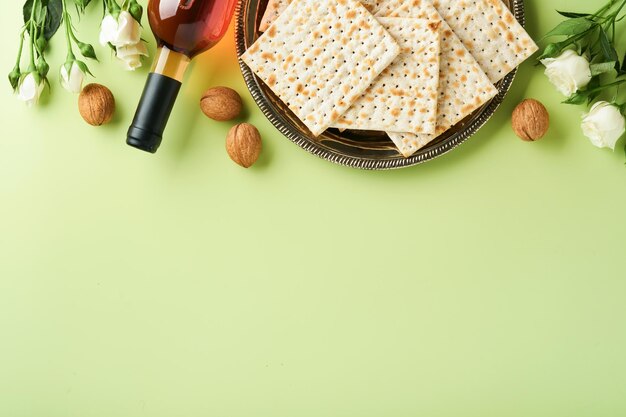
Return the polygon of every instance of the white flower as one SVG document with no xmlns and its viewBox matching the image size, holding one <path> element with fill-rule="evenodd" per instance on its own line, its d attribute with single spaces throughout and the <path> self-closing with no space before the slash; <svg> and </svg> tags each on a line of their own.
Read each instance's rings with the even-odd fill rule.
<svg viewBox="0 0 626 417">
<path fill-rule="evenodd" d="M 42 93 L 44 88 L 44 83 L 36 73 L 32 72 L 26 75 L 21 81 L 18 87 L 17 95 L 19 100 L 23 101 L 30 107 L 37 104 Z"/>
<path fill-rule="evenodd" d="M 77 63 L 78 62 L 73 62 L 69 75 L 65 65 L 61 66 L 61 83 L 63 87 L 69 92 L 77 94 L 81 92 L 84 79 L 85 75 Z"/>
<path fill-rule="evenodd" d="M 124 64 L 127 70 L 134 70 L 142 66 L 141 59 L 142 56 L 148 56 L 148 52 L 146 46 L 142 41 L 138 43 L 133 45 L 121 47 L 117 47 L 117 58 L 121 60 Z"/>
<path fill-rule="evenodd" d="M 115 47 L 117 58 L 121 60 L 127 70 L 134 70 L 142 66 L 141 56 L 148 56 L 148 52 L 146 46 L 141 39 L 141 26 L 128 11 L 121 11 L 117 19 L 110 15 L 105 16 L 101 24 L 100 43 L 104 46 L 109 43 Z"/>
<path fill-rule="evenodd" d="M 103 47 L 110 43 L 116 48 L 130 45 L 134 45 L 140 42 L 141 34 L 141 26 L 132 16 L 128 11 L 121 11 L 117 19 L 108 13 L 102 21 L 100 35 L 100 42 Z"/>
<path fill-rule="evenodd" d="M 116 38 L 118 30 L 118 23 L 116 19 L 111 15 L 107 14 L 102 21 L 99 39 L 101 45 L 105 46 L 109 43 L 113 44 Z"/>
<path fill-rule="evenodd" d="M 546 68 L 545 73 L 551 83 L 555 85 L 564 96 L 569 97 L 581 89 L 588 85 L 592 77 L 589 62 L 585 57 L 578 55 L 574 50 L 565 50 L 559 57 L 545 59 L 541 61 Z"/>
<path fill-rule="evenodd" d="M 614 149 L 616 143 L 626 130 L 626 123 L 624 117 L 616 106 L 604 101 L 600 101 L 593 105 L 589 113 L 583 115 L 582 128 L 584 135 L 589 138 L 593 145 L 600 148 L 608 147 Z"/>
<path fill-rule="evenodd" d="M 141 26 L 128 11 L 122 11 L 119 16 L 118 21 L 118 31 L 115 46 L 119 47 L 138 44 L 141 40 Z"/>
</svg>

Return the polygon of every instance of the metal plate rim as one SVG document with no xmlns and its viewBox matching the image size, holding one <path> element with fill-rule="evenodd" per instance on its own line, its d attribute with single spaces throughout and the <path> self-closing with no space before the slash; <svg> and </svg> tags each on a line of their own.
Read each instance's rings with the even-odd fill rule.
<svg viewBox="0 0 626 417">
<path fill-rule="evenodd" d="M 273 112 L 268 105 L 267 100 L 261 89 L 257 77 L 240 58 L 246 49 L 244 32 L 247 6 L 250 2 L 259 0 L 240 0 L 236 8 L 236 21 L 235 40 L 238 62 L 246 85 L 257 105 L 268 120 L 286 137 L 291 141 L 308 152 L 321 158 L 340 165 L 366 170 L 389 170 L 409 167 L 423 163 L 446 154 L 466 141 L 481 129 L 495 113 L 502 103 L 510 89 L 517 72 L 517 68 L 502 79 L 497 85 L 499 91 L 497 95 L 473 117 L 469 123 L 444 141 L 431 148 L 427 147 L 408 158 L 401 157 L 390 159 L 380 159 L 347 155 L 323 146 L 319 142 L 299 131 L 292 130 L 282 116 Z M 511 11 L 522 26 L 526 26 L 523 0 L 511 0 Z"/>
</svg>

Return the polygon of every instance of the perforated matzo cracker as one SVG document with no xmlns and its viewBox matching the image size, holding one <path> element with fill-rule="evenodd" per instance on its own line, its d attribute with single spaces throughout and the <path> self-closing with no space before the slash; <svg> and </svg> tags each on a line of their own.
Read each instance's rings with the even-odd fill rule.
<svg viewBox="0 0 626 417">
<path fill-rule="evenodd" d="M 381 5 L 385 0 L 360 0 L 360 1 L 372 14 L 376 14 L 378 11 Z"/>
<path fill-rule="evenodd" d="M 292 0 L 269 0 L 267 5 L 259 27 L 259 32 L 265 32 L 269 27 L 287 7 Z M 360 0 L 361 4 L 372 13 L 376 13 L 379 8 L 379 5 L 386 0 Z"/>
<path fill-rule="evenodd" d="M 334 122 L 358 99 L 374 80 L 399 54 L 400 48 L 393 38 L 357 0 L 294 0 L 270 27 L 240 58 L 250 67 L 317 137 Z"/>
<path fill-rule="evenodd" d="M 397 18 L 378 18 L 380 22 L 401 46 L 401 54 L 382 73 L 364 93 L 332 126 L 340 128 L 362 130 L 387 130 L 418 133 L 435 133 L 437 106 L 437 93 L 439 82 L 439 62 L 440 40 L 439 27 L 441 20 L 437 14 L 433 17 L 415 19 Z M 363 67 L 357 63 L 357 71 Z"/>
<path fill-rule="evenodd" d="M 392 12 L 394 12 L 401 7 L 410 2 L 410 0 L 381 0 L 374 14 L 379 17 L 392 17 Z M 404 13 L 405 14 L 399 14 L 393 15 L 396 17 L 419 17 L 417 16 L 410 16 Z M 416 6 L 407 6 L 412 9 Z"/>
<path fill-rule="evenodd" d="M 498 92 L 475 60 L 444 21 L 441 27 L 440 81 L 439 86 L 437 124 L 435 134 L 424 134 L 414 135 L 409 133 L 387 132 L 402 154 L 407 157 L 423 147 L 494 97 Z M 410 17 L 423 17 L 439 13 L 428 0 L 388 0 L 387 5 L 402 5 L 389 16 Z"/>
<path fill-rule="evenodd" d="M 265 32 L 269 27 L 287 7 L 291 0 L 269 0 L 267 4 L 266 9 L 263 16 L 259 26 L 259 32 Z"/>
<path fill-rule="evenodd" d="M 501 0 L 434 0 L 433 4 L 452 29 L 477 61 L 493 83 L 497 82 L 537 51 L 537 46 L 528 34 Z"/>
</svg>

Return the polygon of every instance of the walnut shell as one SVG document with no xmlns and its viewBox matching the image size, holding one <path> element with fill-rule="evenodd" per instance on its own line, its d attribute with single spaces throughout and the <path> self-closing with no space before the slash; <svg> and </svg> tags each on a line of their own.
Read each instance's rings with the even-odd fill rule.
<svg viewBox="0 0 626 417">
<path fill-rule="evenodd" d="M 113 117 L 115 110 L 115 100 L 113 95 L 107 87 L 99 84 L 89 84 L 83 88 L 79 96 L 78 105 L 79 111 L 84 120 L 89 124 L 93 126 L 100 126 L 109 122 Z"/>
<path fill-rule="evenodd" d="M 512 126 L 514 131 L 518 137 L 525 141 L 535 141 L 541 139 L 547 132 L 549 128 L 549 113 L 543 104 L 536 100 L 532 99 L 526 99 L 519 104 L 514 110 L 512 116 Z"/>
<path fill-rule="evenodd" d="M 241 112 L 243 104 L 241 98 L 237 92 L 230 88 L 226 87 L 215 87 L 206 91 L 201 99 L 200 104 L 203 113 L 208 117 L 217 121 L 224 121 L 231 120 L 239 116 Z"/>
<path fill-rule="evenodd" d="M 227 136 L 226 143 L 226 149 L 231 159 L 240 166 L 247 168 L 253 165 L 257 160 L 262 149 L 262 142 L 260 134 L 256 127 L 247 123 L 242 123 L 236 125 L 231 128 Z"/>
</svg>

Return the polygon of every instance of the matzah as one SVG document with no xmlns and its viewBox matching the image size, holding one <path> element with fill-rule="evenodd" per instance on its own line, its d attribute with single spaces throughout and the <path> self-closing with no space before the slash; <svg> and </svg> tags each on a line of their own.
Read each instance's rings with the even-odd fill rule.
<svg viewBox="0 0 626 417">
<path fill-rule="evenodd" d="M 437 126 L 434 134 L 414 134 L 389 131 L 387 133 L 403 155 L 408 157 L 446 131 L 494 97 L 498 92 L 476 61 L 444 21 L 441 26 L 442 40 L 441 38 L 440 78 L 438 100 Z M 426 0 L 388 0 L 386 5 L 380 10 L 385 10 L 385 6 L 401 4 L 400 8 L 389 14 L 390 16 L 409 17 L 422 17 L 437 14 L 436 9 Z"/>
<path fill-rule="evenodd" d="M 489 77 L 491 82 L 495 83 L 499 81 L 539 49 L 528 34 L 501 0 L 434 0 L 433 4 Z"/>
<path fill-rule="evenodd" d="M 378 6 L 374 14 L 378 17 L 390 17 L 394 16 L 401 17 L 419 17 L 417 16 L 410 16 L 405 13 L 400 13 L 392 15 L 392 13 L 399 9 L 401 7 L 406 5 L 408 8 L 413 9 L 421 6 L 409 5 L 410 0 L 382 0 Z"/>
<path fill-rule="evenodd" d="M 356 102 L 334 123 L 332 127 L 357 130 L 371 130 L 422 133 L 435 133 L 437 110 L 437 95 L 439 83 L 440 18 L 435 10 L 435 15 L 422 18 L 379 18 L 378 20 L 400 45 L 401 53 L 382 73 Z"/>
<path fill-rule="evenodd" d="M 318 136 L 334 122 L 358 99 L 374 80 L 399 54 L 400 48 L 393 38 L 357 0 L 319 0 L 314 2 L 305 0 L 294 0 L 269 28 L 240 58 L 249 66 L 309 129 L 314 136 Z"/>
<path fill-rule="evenodd" d="M 269 0 L 267 5 L 259 27 L 259 32 L 265 32 L 269 27 L 287 7 L 292 0 Z M 381 4 L 385 0 L 360 0 L 361 4 L 373 14 L 377 12 Z"/>
<path fill-rule="evenodd" d="M 287 7 L 291 0 L 268 0 L 266 8 L 259 26 L 259 32 L 265 32 L 269 27 Z"/>
<path fill-rule="evenodd" d="M 366 7 L 372 14 L 376 14 L 385 0 L 360 0 L 364 7 Z"/>
</svg>

